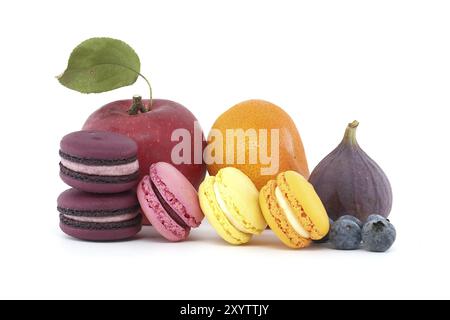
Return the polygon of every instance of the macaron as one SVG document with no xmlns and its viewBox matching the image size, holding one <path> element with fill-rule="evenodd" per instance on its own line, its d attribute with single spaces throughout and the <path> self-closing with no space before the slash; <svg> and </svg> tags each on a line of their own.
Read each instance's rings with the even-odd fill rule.
<svg viewBox="0 0 450 320">
<path fill-rule="evenodd" d="M 195 228 L 200 225 L 204 217 L 199 205 L 197 192 L 187 178 L 171 164 L 163 162 L 158 162 L 150 166 L 149 174 L 142 179 L 138 185 L 137 190 L 138 199 L 143 213 L 155 229 L 167 240 L 175 242 L 185 240 L 189 235 L 191 228 Z"/>
<path fill-rule="evenodd" d="M 289 247 L 294 248 L 301 248 L 306 247 L 310 244 L 312 240 L 319 240 L 325 237 L 328 233 L 330 226 L 329 219 L 325 209 L 320 199 L 311 184 L 300 174 L 294 171 L 286 171 L 278 175 L 276 180 L 269 181 L 260 191 L 259 200 L 262 212 L 269 226 L 282 242 Z"/>
<path fill-rule="evenodd" d="M 210 176 L 205 179 L 200 186 L 199 191 L 199 195 L 200 205 L 207 219 L 212 226 L 221 237 L 230 244 L 237 245 L 244 244 L 250 241 L 253 235 L 258 235 L 265 229 L 267 225 L 261 212 L 258 201 L 258 190 L 248 176 L 238 169 L 231 167 L 227 167 L 218 171 L 217 176 Z"/>
<path fill-rule="evenodd" d="M 139 173 L 139 166 L 137 158 L 137 144 L 131 139 L 126 136 L 117 133 L 97 131 L 79 131 L 68 134 L 61 140 L 59 153 L 61 158 L 60 163 L 60 177 L 67 184 L 72 187 L 83 191 L 97 193 L 116 193 L 130 190 L 138 183 Z"/>
<path fill-rule="evenodd" d="M 130 238 L 137 234 L 141 229 L 141 215 L 139 210 L 139 206 L 135 192 L 131 191 L 117 194 L 96 194 L 88 193 L 74 189 L 65 190 L 58 198 L 57 203 L 57 208 L 60 218 L 60 227 L 62 231 L 68 235 L 82 240 L 97 241 L 109 241 L 120 240 Z"/>
</svg>

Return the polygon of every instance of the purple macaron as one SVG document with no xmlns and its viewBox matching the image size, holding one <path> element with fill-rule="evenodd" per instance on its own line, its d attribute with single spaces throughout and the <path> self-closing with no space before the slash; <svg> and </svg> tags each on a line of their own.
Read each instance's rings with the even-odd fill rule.
<svg viewBox="0 0 450 320">
<path fill-rule="evenodd" d="M 74 189 L 69 189 L 62 193 L 58 198 L 57 203 L 57 207 L 60 217 L 60 228 L 66 234 L 79 239 L 93 241 L 109 241 L 120 240 L 130 238 L 137 234 L 141 229 L 141 221 L 142 217 L 140 213 L 138 201 L 135 192 L 131 191 L 117 194 L 94 194 L 88 193 Z"/>
<path fill-rule="evenodd" d="M 68 134 L 64 137 L 60 144 L 60 176 L 63 181 L 70 186 L 83 191 L 97 193 L 116 193 L 130 190 L 138 183 L 139 173 L 139 166 L 137 158 L 137 144 L 131 139 L 126 136 L 116 133 L 97 131 L 79 131 Z"/>
</svg>

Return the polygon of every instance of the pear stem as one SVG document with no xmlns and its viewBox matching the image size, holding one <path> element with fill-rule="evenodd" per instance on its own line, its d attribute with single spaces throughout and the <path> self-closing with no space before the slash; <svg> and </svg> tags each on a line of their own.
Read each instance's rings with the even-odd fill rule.
<svg viewBox="0 0 450 320">
<path fill-rule="evenodd" d="M 356 130 L 359 125 L 359 122 L 355 120 L 351 123 L 349 123 L 346 129 L 343 141 L 352 145 L 357 145 L 356 134 Z"/>
</svg>

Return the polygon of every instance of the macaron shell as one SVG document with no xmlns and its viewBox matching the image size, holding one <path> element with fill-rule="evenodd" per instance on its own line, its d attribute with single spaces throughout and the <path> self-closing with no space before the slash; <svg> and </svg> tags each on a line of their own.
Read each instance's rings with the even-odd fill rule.
<svg viewBox="0 0 450 320">
<path fill-rule="evenodd" d="M 60 176 L 63 182 L 64 182 L 71 187 L 87 192 L 93 193 L 106 194 L 119 193 L 131 190 L 135 187 L 138 181 L 137 179 L 133 181 L 129 182 L 121 183 L 101 183 L 87 182 L 73 178 L 60 172 Z"/>
<path fill-rule="evenodd" d="M 60 227 L 63 232 L 68 235 L 81 240 L 92 241 L 115 241 L 127 239 L 131 238 L 137 234 L 141 230 L 141 226 L 139 225 L 127 228 L 116 229 L 108 230 L 93 230 L 76 228 L 60 223 Z"/>
<path fill-rule="evenodd" d="M 328 215 L 319 197 L 310 183 L 300 174 L 294 171 L 285 171 L 287 172 L 280 173 L 277 178 L 277 185 L 285 195 L 294 212 L 298 215 L 300 221 L 305 230 L 309 232 L 313 240 L 319 240 L 326 236 L 330 227 Z"/>
<path fill-rule="evenodd" d="M 69 189 L 60 194 L 57 200 L 58 207 L 84 211 L 82 210 L 91 211 L 108 211 L 131 208 L 139 205 L 135 192 L 133 191 L 115 194 L 93 194 L 80 191 L 76 189 Z"/>
<path fill-rule="evenodd" d="M 124 135 L 111 132 L 101 131 L 85 130 L 71 133 L 63 137 L 60 143 L 60 148 L 62 152 L 71 156 L 82 158 L 105 160 L 119 160 L 126 159 L 137 156 L 138 147 L 135 141 Z"/>
<path fill-rule="evenodd" d="M 186 224 L 191 227 L 198 227 L 203 219 L 204 215 L 200 208 L 197 191 L 182 173 L 169 163 L 161 162 L 150 165 L 150 178 L 164 199 Z"/>
<path fill-rule="evenodd" d="M 175 222 L 169 215 L 163 207 L 151 186 L 150 177 L 146 175 L 139 184 L 137 190 L 137 194 L 141 209 L 145 216 L 156 230 L 165 238 L 170 241 L 174 241 L 175 242 L 185 240 L 188 236 L 190 230 L 182 227 Z"/>
<path fill-rule="evenodd" d="M 230 213 L 238 224 L 239 223 L 240 230 L 256 235 L 262 233 L 267 226 L 267 224 L 261 212 L 258 201 L 259 193 L 252 181 L 241 171 L 232 167 L 220 169 L 215 178 L 219 193 L 226 205 Z"/>
<path fill-rule="evenodd" d="M 301 237 L 293 228 L 289 223 L 284 213 L 277 203 L 275 192 L 277 185 L 276 180 L 270 180 L 261 190 L 259 196 L 259 201 L 263 215 L 271 229 L 280 240 L 287 246 L 295 249 L 308 247 L 312 240 Z"/>
<path fill-rule="evenodd" d="M 229 243 L 234 245 L 238 245 L 246 243 L 250 241 L 251 235 L 240 231 L 233 226 L 220 208 L 215 196 L 214 187 L 215 177 L 207 177 L 202 183 L 199 188 L 199 195 L 200 205 L 208 221 L 220 236 Z"/>
</svg>

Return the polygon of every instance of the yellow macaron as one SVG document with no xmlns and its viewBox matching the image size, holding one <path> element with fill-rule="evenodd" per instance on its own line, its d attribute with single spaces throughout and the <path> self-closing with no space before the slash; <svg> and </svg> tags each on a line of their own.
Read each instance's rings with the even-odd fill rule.
<svg viewBox="0 0 450 320">
<path fill-rule="evenodd" d="M 253 235 L 259 234 L 265 229 L 267 225 L 261 212 L 258 199 L 259 193 L 252 181 L 241 171 L 232 167 L 228 167 L 219 170 L 216 176 L 207 177 L 200 186 L 199 193 L 200 206 L 210 224 L 223 239 L 231 244 L 237 245 L 247 243 Z"/>
<path fill-rule="evenodd" d="M 259 200 L 262 212 L 268 224 L 273 231 L 283 243 L 292 248 L 301 248 L 306 247 L 310 244 L 312 240 L 319 240 L 326 236 L 330 228 L 329 219 L 325 209 L 319 197 L 310 183 L 301 175 L 294 171 L 286 171 L 278 175 L 276 180 L 269 181 L 260 191 Z"/>
</svg>

